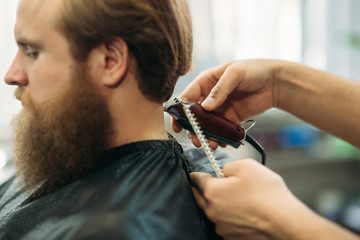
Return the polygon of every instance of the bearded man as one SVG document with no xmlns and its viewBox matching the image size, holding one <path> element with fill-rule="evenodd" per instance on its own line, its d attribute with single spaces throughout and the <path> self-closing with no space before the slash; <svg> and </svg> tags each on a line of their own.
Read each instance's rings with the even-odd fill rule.
<svg viewBox="0 0 360 240">
<path fill-rule="evenodd" d="M 14 121 L 14 149 L 17 174 L 0 186 L 0 239 L 205 239 L 207 234 L 202 227 L 201 218 L 190 188 L 187 163 L 180 146 L 165 132 L 162 103 L 169 99 L 179 76 L 186 74 L 191 65 L 192 51 L 192 27 L 186 0 L 20 0 L 15 28 L 15 37 L 19 50 L 5 78 L 5 83 L 17 86 L 15 94 L 24 107 Z"/>
</svg>

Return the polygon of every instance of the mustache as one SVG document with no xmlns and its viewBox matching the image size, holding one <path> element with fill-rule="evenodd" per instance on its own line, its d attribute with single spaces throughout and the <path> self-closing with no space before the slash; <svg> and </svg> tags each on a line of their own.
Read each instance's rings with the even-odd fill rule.
<svg viewBox="0 0 360 240">
<path fill-rule="evenodd" d="M 27 92 L 25 92 L 25 89 L 21 87 L 19 87 L 15 90 L 14 94 L 17 100 L 21 101 L 23 107 L 29 107 L 34 109 L 35 107 L 33 100 Z"/>
<path fill-rule="evenodd" d="M 15 90 L 14 94 L 17 100 L 18 99 L 19 101 L 23 101 L 24 97 L 23 98 L 24 94 L 24 89 L 19 87 Z"/>
</svg>

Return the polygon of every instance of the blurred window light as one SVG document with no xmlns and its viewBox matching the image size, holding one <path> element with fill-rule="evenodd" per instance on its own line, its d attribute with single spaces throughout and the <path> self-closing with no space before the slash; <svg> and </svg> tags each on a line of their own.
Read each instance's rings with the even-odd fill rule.
<svg viewBox="0 0 360 240">
<path fill-rule="evenodd" d="M 188 0 L 193 22 L 194 42 L 194 71 L 182 78 L 178 83 L 174 92 L 175 95 L 180 94 L 187 85 L 199 74 L 206 69 L 229 61 L 251 58 L 276 58 L 298 62 L 302 62 L 303 38 L 303 0 L 193 0 Z"/>
<path fill-rule="evenodd" d="M 303 0 L 304 17 L 303 46 L 303 52 L 304 56 L 303 61 L 306 65 L 327 71 L 334 74 L 357 80 L 360 80 L 360 69 L 358 65 L 360 61 L 360 49 L 357 44 L 357 36 L 360 36 L 360 16 L 357 11 L 360 7 L 360 1 L 354 0 L 319 0 L 315 1 L 309 0 Z"/>
<path fill-rule="evenodd" d="M 263 58 L 278 58 L 296 61 L 301 61 L 302 49 L 302 0 L 232 0 L 190 0 L 190 5 L 192 12 L 194 25 L 195 47 L 196 56 L 202 60 L 209 57 L 209 51 L 213 51 L 214 58 L 217 64 L 226 61 L 237 59 L 262 57 Z"/>
<path fill-rule="evenodd" d="M 7 163 L 8 160 L 7 155 L 5 151 L 5 150 L 0 149 L 0 169 L 5 167 Z"/>
<path fill-rule="evenodd" d="M 304 48 L 304 58 L 303 60 L 305 64 L 315 68 L 325 70 L 327 65 L 326 56 L 326 46 L 327 38 L 326 40 L 327 28 L 326 22 L 327 10 L 327 0 L 319 0 L 315 1 L 305 0 L 304 9 L 304 40 L 303 44 Z"/>
<path fill-rule="evenodd" d="M 0 79 L 4 79 L 4 77 L 16 53 L 17 48 L 14 37 L 14 28 L 17 4 L 18 0 L 1 0 L 0 3 L 0 68 Z M 7 86 L 3 80 L 0 84 L 0 142 L 7 141 L 10 139 L 11 132 L 10 123 L 13 116 L 19 111 L 21 104 L 17 101 L 13 95 L 14 86 Z"/>
</svg>

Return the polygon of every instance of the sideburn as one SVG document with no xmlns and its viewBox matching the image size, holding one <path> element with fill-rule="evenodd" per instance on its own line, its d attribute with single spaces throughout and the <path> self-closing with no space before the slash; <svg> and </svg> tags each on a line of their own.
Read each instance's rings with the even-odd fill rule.
<svg viewBox="0 0 360 240">
<path fill-rule="evenodd" d="M 79 178 L 103 163 L 101 158 L 107 148 L 112 129 L 111 122 L 111 117 L 106 104 L 103 98 L 93 85 L 90 78 L 84 67 L 76 67 L 73 72 L 70 83 L 66 89 L 62 90 L 50 101 L 40 106 L 34 106 L 30 101 L 26 103 L 26 108 L 14 119 L 15 133 L 14 141 L 15 157 L 15 165 L 22 183 L 26 191 L 30 191 L 43 184 L 41 188 L 42 194 L 50 193 Z"/>
</svg>

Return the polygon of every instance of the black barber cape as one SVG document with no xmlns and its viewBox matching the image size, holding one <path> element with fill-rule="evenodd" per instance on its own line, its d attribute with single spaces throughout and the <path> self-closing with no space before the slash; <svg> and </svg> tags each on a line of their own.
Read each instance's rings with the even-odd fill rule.
<svg viewBox="0 0 360 240">
<path fill-rule="evenodd" d="M 0 186 L 0 240 L 26 239 L 31 240 L 104 239 L 194 239 L 198 240 L 215 238 L 205 230 L 203 218 L 192 194 L 188 177 L 189 170 L 186 158 L 183 154 L 182 149 L 174 139 L 164 141 L 158 140 L 133 143 L 113 149 L 107 153 L 105 164 L 75 181 L 61 188 L 50 194 L 33 199 L 28 194 L 21 191 L 17 178 L 14 176 Z"/>
</svg>

